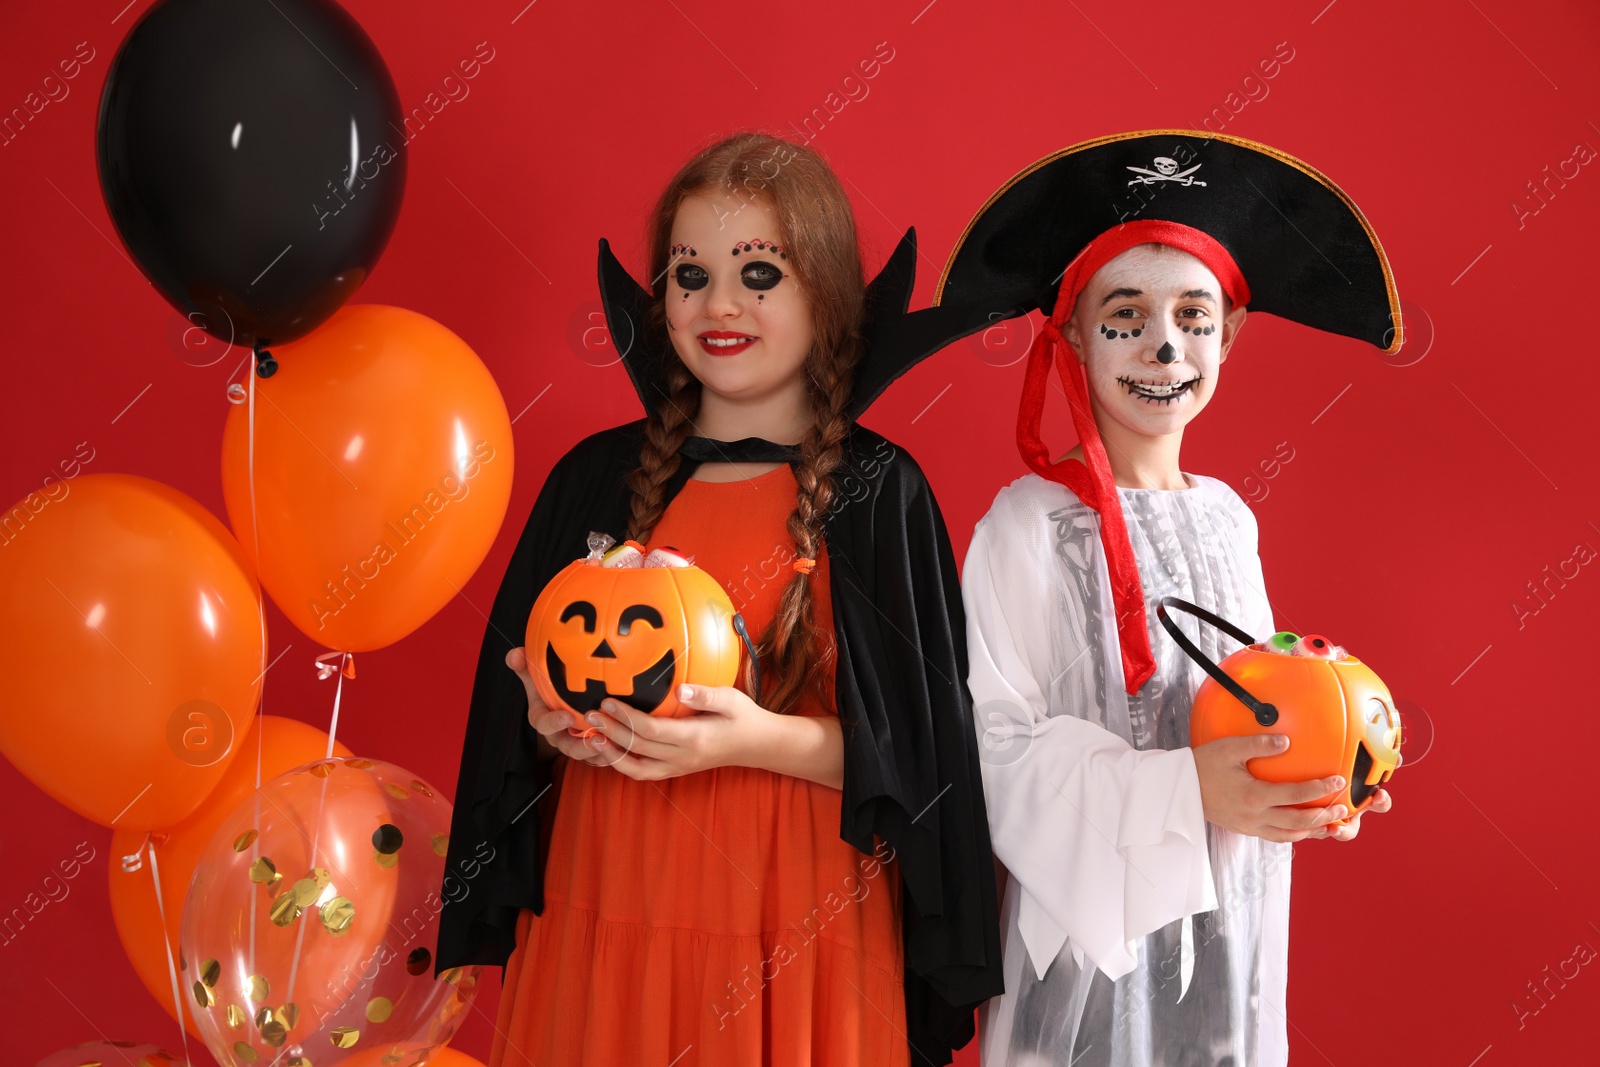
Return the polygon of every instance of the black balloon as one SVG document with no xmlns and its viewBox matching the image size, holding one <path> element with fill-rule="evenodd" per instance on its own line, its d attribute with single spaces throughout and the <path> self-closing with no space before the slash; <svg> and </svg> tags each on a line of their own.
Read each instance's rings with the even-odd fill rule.
<svg viewBox="0 0 1600 1067">
<path fill-rule="evenodd" d="M 332 0 L 163 0 L 150 8 L 128 34 L 111 66 L 100 105 L 96 152 L 103 195 L 119 233 L 149 279 L 182 314 L 220 339 L 247 346 L 285 342 L 307 334 L 331 316 L 363 283 L 385 248 L 398 216 L 407 172 L 399 95 L 378 50 L 356 21 Z"/>
</svg>

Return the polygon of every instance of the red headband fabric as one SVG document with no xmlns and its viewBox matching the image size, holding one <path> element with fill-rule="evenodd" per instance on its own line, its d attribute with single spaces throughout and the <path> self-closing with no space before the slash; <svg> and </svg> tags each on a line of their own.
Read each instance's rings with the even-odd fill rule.
<svg viewBox="0 0 1600 1067">
<path fill-rule="evenodd" d="M 1105 231 L 1088 244 L 1064 270 L 1055 306 L 1029 351 L 1017 426 L 1018 449 L 1030 468 L 1043 477 L 1062 484 L 1101 516 L 1101 534 L 1111 582 L 1127 694 L 1135 694 L 1155 671 L 1143 591 L 1108 458 L 1092 412 L 1084 370 L 1060 331 L 1083 289 L 1102 266 L 1127 249 L 1144 243 L 1161 243 L 1186 251 L 1200 259 L 1216 276 L 1225 293 L 1237 307 L 1249 304 L 1248 285 L 1229 252 L 1211 236 L 1190 226 L 1163 220 L 1137 220 Z M 1040 432 L 1052 346 L 1057 367 L 1087 462 L 1051 462 Z"/>
</svg>

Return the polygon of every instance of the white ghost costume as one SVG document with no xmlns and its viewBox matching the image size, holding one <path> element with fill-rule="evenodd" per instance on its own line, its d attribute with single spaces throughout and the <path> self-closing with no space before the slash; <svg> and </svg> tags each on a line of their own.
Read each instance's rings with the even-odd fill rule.
<svg viewBox="0 0 1600 1067">
<path fill-rule="evenodd" d="M 1117 489 L 1142 585 L 1156 672 L 1134 696 L 1127 696 L 1099 516 L 1063 485 L 1030 473 L 1003 489 L 975 530 L 963 572 L 972 692 L 993 850 L 1009 873 L 1002 903 L 1005 992 L 980 1009 L 980 1048 L 983 1067 L 1277 1067 L 1287 1062 L 1285 1002 L 1291 845 L 1228 831 L 1206 822 L 1189 737 L 1190 704 L 1206 675 L 1161 626 L 1155 606 L 1170 594 L 1217 613 L 1262 641 L 1275 631 L 1262 575 L 1255 516 L 1237 493 L 1219 479 L 1188 474 L 1184 490 Z M 1204 653 L 1218 663 L 1241 645 L 1223 632 L 1179 611 L 1168 613 Z"/>
</svg>

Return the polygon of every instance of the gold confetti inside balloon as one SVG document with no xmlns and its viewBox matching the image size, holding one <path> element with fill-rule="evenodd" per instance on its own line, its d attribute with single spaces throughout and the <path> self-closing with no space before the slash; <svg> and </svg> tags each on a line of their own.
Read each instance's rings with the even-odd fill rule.
<svg viewBox="0 0 1600 1067">
<path fill-rule="evenodd" d="M 452 808 L 436 791 L 400 767 L 367 758 L 316 760 L 266 783 L 220 822 L 197 865 L 184 910 L 181 955 L 189 962 L 182 973 L 200 1035 L 220 1063 L 300 1064 L 327 1067 L 372 1050 L 384 1067 L 439 1061 L 438 1052 L 457 1030 L 476 991 L 478 967 L 453 968 L 434 979 L 430 951 L 437 939 L 445 861 L 436 843 L 446 840 Z"/>
</svg>

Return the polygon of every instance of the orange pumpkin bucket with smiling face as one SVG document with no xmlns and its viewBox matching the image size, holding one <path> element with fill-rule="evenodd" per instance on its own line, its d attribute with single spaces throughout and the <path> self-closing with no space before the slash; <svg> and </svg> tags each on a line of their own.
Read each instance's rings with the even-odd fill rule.
<svg viewBox="0 0 1600 1067">
<path fill-rule="evenodd" d="M 1352 817 L 1370 806 L 1379 786 L 1387 782 L 1401 762 L 1402 728 L 1390 690 L 1370 667 L 1323 637 L 1280 632 L 1262 642 L 1210 612 L 1175 597 L 1163 597 L 1157 609 L 1159 619 L 1180 646 L 1209 676 L 1195 695 L 1190 714 L 1191 744 L 1196 746 L 1224 737 L 1283 732 L 1291 738 L 1289 749 L 1278 755 L 1250 759 L 1246 767 L 1259 779 L 1276 782 L 1299 781 L 1338 774 L 1346 778 L 1346 788 L 1296 807 L 1307 808 L 1343 803 Z M 1180 609 L 1224 630 L 1246 645 L 1217 664 L 1200 652 L 1167 615 L 1168 607 Z M 1347 818 L 1330 825 L 1345 825 Z"/>
<path fill-rule="evenodd" d="M 679 684 L 724 686 L 734 684 L 740 663 L 742 622 L 724 590 L 714 578 L 671 549 L 647 550 L 631 541 L 614 547 L 607 535 L 591 535 L 591 554 L 563 568 L 543 589 L 531 610 L 525 637 L 525 649 L 534 686 L 547 706 L 567 710 L 574 718 L 573 732 L 587 737 L 596 731 L 581 717 L 610 696 L 643 713 L 667 717 L 691 713 L 676 698 Z"/>
</svg>

